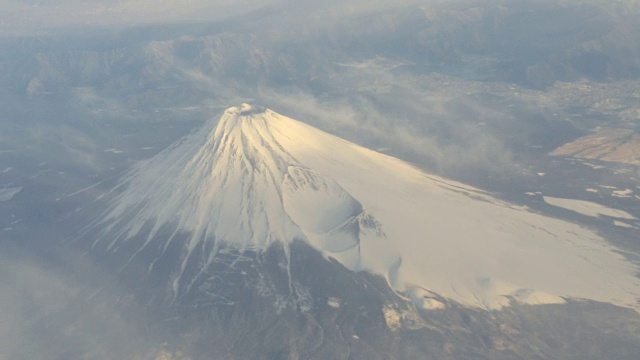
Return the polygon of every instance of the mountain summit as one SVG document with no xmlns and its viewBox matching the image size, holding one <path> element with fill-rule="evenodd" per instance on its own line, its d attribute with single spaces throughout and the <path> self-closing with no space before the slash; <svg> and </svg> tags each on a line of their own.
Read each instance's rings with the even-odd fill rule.
<svg viewBox="0 0 640 360">
<path fill-rule="evenodd" d="M 153 158 L 138 164 L 122 182 L 121 191 L 102 221 L 103 234 L 98 241 L 114 251 L 138 238 L 130 256 L 132 260 L 147 248 L 159 249 L 149 264 L 149 271 L 181 234 L 187 234 L 180 244 L 181 263 L 175 264 L 173 287 L 175 294 L 186 290 L 194 275 L 185 270 L 194 266 L 194 253 L 201 259 L 195 266 L 201 272 L 211 265 L 216 256 L 228 250 L 261 252 L 276 244 L 282 245 L 288 255 L 291 242 L 302 241 L 353 271 L 366 271 L 384 277 L 392 289 L 411 298 L 417 307 L 425 309 L 443 308 L 449 300 L 473 307 L 497 309 L 515 302 L 530 304 L 562 303 L 567 298 L 590 299 L 638 309 L 640 286 L 635 276 L 637 269 L 596 234 L 575 224 L 539 215 L 496 199 L 478 189 L 426 173 L 401 160 L 369 150 L 264 108 L 244 104 L 226 110 L 222 116 Z"/>
</svg>

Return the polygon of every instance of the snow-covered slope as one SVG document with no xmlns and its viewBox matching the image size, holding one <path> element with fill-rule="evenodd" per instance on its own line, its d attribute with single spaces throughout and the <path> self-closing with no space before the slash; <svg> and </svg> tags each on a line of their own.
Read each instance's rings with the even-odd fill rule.
<svg viewBox="0 0 640 360">
<path fill-rule="evenodd" d="M 297 239 L 305 241 L 328 257 L 332 257 L 353 271 L 367 271 L 384 276 L 393 289 L 409 294 L 416 304 L 425 308 L 442 308 L 437 295 L 470 306 L 493 309 L 508 305 L 511 300 L 529 304 L 563 303 L 566 297 L 596 300 L 639 309 L 640 282 L 635 275 L 637 268 L 593 232 L 571 223 L 542 216 L 497 200 L 477 189 L 425 173 L 402 161 L 361 147 L 269 110 L 245 104 L 226 110 L 217 124 L 214 120 L 197 132 L 153 158 L 138 165 L 122 183 L 123 190 L 101 223 L 107 227 L 99 241 L 114 250 L 134 236 L 144 235 L 147 240 L 139 251 L 152 244 L 166 249 L 175 237 L 160 235 L 159 229 L 167 227 L 190 234 L 183 250 L 183 262 L 177 265 L 174 290 L 178 291 L 189 259 L 196 252 L 206 251 L 209 264 L 222 248 L 262 251 L 277 241 L 286 245 Z"/>
</svg>

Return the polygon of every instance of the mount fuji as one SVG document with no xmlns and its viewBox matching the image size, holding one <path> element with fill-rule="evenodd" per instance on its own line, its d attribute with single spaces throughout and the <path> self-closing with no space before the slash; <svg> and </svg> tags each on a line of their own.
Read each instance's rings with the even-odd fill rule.
<svg viewBox="0 0 640 360">
<path fill-rule="evenodd" d="M 161 268 L 171 274 L 167 288 L 175 301 L 189 292 L 209 275 L 217 260 L 231 253 L 238 254 L 232 265 L 245 253 L 264 253 L 274 246 L 282 247 L 285 260 L 282 267 L 288 278 L 288 291 L 292 294 L 299 292 L 292 282 L 292 246 L 300 242 L 318 252 L 326 259 L 351 271 L 381 277 L 391 290 L 424 311 L 443 309 L 453 304 L 469 308 L 493 310 L 520 304 L 536 305 L 564 303 L 569 300 L 591 300 L 639 310 L 640 280 L 636 276 L 638 269 L 615 248 L 595 233 L 576 224 L 541 215 L 498 199 L 479 189 L 426 173 L 406 162 L 359 146 L 262 107 L 243 104 L 226 110 L 223 115 L 154 157 L 136 165 L 117 187 L 118 193 L 103 217 L 92 227 L 100 230 L 92 247 L 122 255 L 122 268 L 143 261 L 146 272 L 153 273 Z M 177 253 L 176 261 L 164 261 L 170 253 Z"/>
</svg>

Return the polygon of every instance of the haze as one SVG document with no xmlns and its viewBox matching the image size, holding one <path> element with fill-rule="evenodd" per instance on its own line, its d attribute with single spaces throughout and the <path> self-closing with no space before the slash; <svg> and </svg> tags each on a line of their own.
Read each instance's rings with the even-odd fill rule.
<svg viewBox="0 0 640 360">
<path fill-rule="evenodd" d="M 195 311 L 178 324 L 175 314 L 156 312 L 163 300 L 139 301 L 134 291 L 161 292 L 171 287 L 146 273 L 149 264 L 135 262 L 133 275 L 121 276 L 120 260 L 92 253 L 93 239 L 82 238 L 90 225 L 100 221 L 124 189 L 117 187 L 130 171 L 217 118 L 226 108 L 246 102 L 263 106 L 361 146 L 399 158 L 428 173 L 466 183 L 516 207 L 564 221 L 604 240 L 619 258 L 637 267 L 640 250 L 640 169 L 637 163 L 640 109 L 640 1 L 569 0 L 403 1 L 241 1 L 51 0 L 0 0 L 0 359 L 152 358 L 209 355 L 211 349 L 190 337 Z M 555 358 L 634 358 L 640 350 L 640 317 L 633 310 L 604 303 L 571 301 L 557 307 L 519 307 L 492 315 L 448 304 L 451 311 L 429 318 L 440 333 L 455 334 L 449 339 L 434 336 L 433 357 Z M 376 298 L 361 306 L 385 321 L 370 326 L 400 349 L 408 337 L 390 337 L 395 312 L 381 309 Z M 271 317 L 270 306 L 256 305 L 253 311 L 295 333 L 294 322 Z M 239 357 L 256 355 L 237 343 L 221 356 Z M 379 284 L 358 273 L 350 280 L 357 284 Z M 269 328 L 247 326 L 237 331 L 280 333 Z M 361 309 L 327 296 L 334 303 L 360 314 Z M 318 275 L 345 274 L 319 265 Z M 270 358 L 294 358 L 291 352 L 274 352 Z M 247 272 L 245 260 L 238 260 L 238 273 Z M 435 309 L 447 302 L 440 298 L 431 303 Z M 394 297 L 379 290 L 380 300 Z M 575 327 L 581 327 L 582 336 L 573 337 Z M 232 341 L 221 336 L 214 345 Z M 199 350 L 184 355 L 190 345 Z M 348 338 L 325 343 L 339 345 Z M 553 334 L 553 342 L 539 334 Z"/>
</svg>

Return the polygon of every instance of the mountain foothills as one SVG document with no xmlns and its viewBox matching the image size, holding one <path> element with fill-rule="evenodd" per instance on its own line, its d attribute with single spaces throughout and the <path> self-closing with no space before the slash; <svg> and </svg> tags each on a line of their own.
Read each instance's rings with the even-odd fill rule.
<svg viewBox="0 0 640 360">
<path fill-rule="evenodd" d="M 477 315 L 489 324 L 510 313 L 551 314 L 564 308 L 605 307 L 624 315 L 626 307 L 632 320 L 638 318 L 640 283 L 636 277 L 637 268 L 598 235 L 575 224 L 539 215 L 523 208 L 499 200 L 478 189 L 426 173 L 398 159 L 369 150 L 262 107 L 244 104 L 234 107 L 158 155 L 135 166 L 116 189 L 118 195 L 100 220 L 88 227 L 82 238 L 92 239 L 92 253 L 107 254 L 108 261 L 127 277 L 145 303 L 180 313 L 180 326 L 193 330 L 192 320 L 205 328 L 191 335 L 205 353 L 264 354 L 269 351 L 285 351 L 274 358 L 327 358 L 389 358 L 414 358 L 423 354 L 458 354 L 456 349 L 429 337 L 434 331 L 442 335 Z M 506 357 L 528 351 L 504 333 L 468 355 L 495 354 Z M 251 348 L 212 349 L 228 335 L 260 330 L 272 335 L 250 335 L 265 339 Z M 416 331 L 411 337 L 388 335 Z M 481 333 L 462 336 L 472 342 Z M 277 336 L 271 332 L 282 327 L 287 330 Z"/>
<path fill-rule="evenodd" d="M 629 127 L 640 105 L 635 94 L 640 73 L 640 45 L 638 3 L 592 0 L 583 2 L 512 1 L 412 3 L 379 8 L 372 5 L 318 8 L 311 12 L 305 7 L 269 7 L 213 22 L 148 25 L 124 29 L 94 28 L 90 31 L 54 31 L 20 38 L 0 37 L 0 70 L 6 73 L 0 101 L 9 116 L 42 121 L 41 127 L 51 126 L 45 120 L 52 110 L 92 139 L 143 123 L 197 124 L 207 113 L 250 98 L 275 107 L 372 149 L 387 148 L 391 154 L 486 189 L 504 176 L 513 159 L 530 158 L 532 152 L 547 153 L 606 121 L 613 127 Z M 118 123 L 108 127 L 106 121 L 85 121 L 93 117 Z M 510 167 L 507 177 L 518 172 Z M 478 182 L 492 175 L 493 181 Z"/>
<path fill-rule="evenodd" d="M 584 159 L 592 159 L 613 162 L 618 162 L 636 165 L 640 165 L 640 135 L 634 133 L 634 131 L 626 129 L 601 129 L 595 133 L 579 138 L 572 142 L 563 145 L 552 152 L 551 155 L 558 156 L 569 156 Z"/>
</svg>

